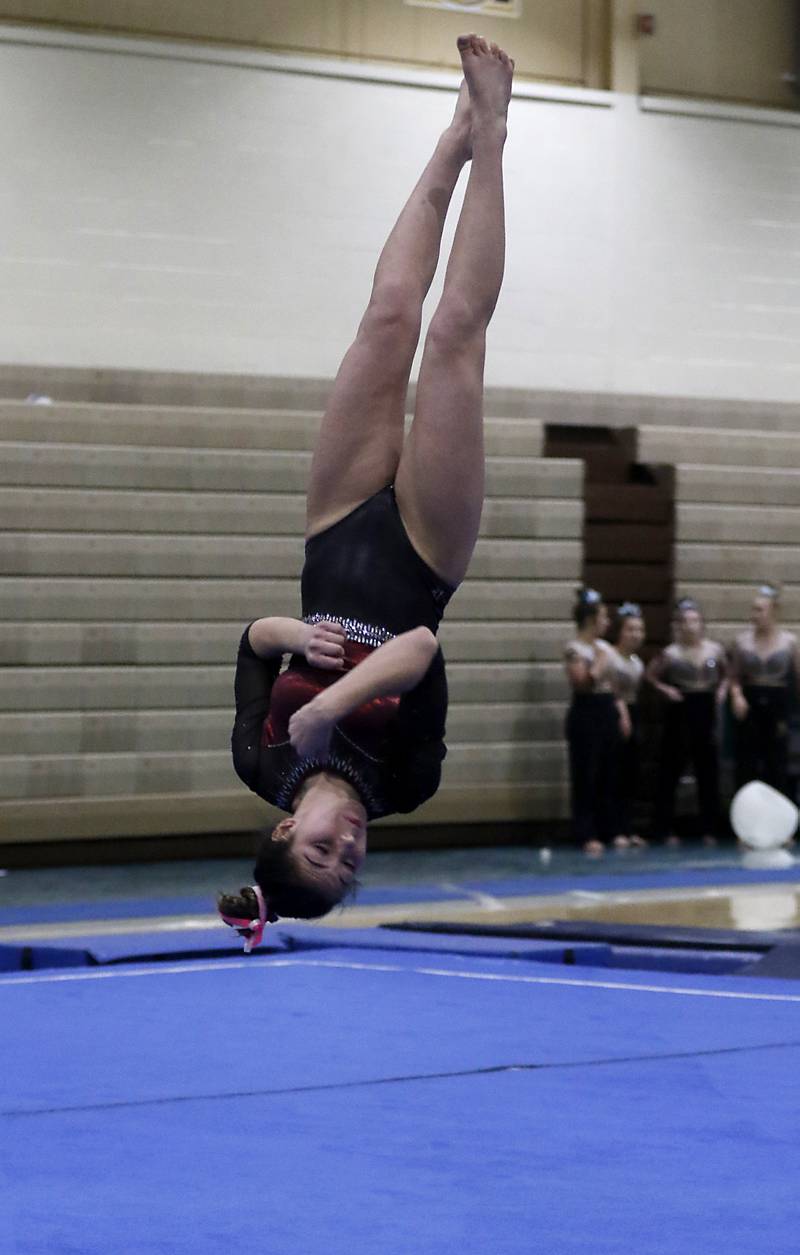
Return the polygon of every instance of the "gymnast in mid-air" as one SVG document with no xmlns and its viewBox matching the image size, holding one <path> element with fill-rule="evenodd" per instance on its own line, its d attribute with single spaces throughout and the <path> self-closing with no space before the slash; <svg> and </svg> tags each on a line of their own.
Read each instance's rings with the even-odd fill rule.
<svg viewBox="0 0 800 1255">
<path fill-rule="evenodd" d="M 455 112 L 389 236 L 378 261 L 368 306 L 332 387 L 313 458 L 308 489 L 305 561 L 301 579 L 302 620 L 270 617 L 253 621 L 242 635 L 237 661 L 232 749 L 235 771 L 254 792 L 288 814 L 261 842 L 254 871 L 255 885 L 219 897 L 220 916 L 245 937 L 245 950 L 260 942 L 265 924 L 281 917 L 314 918 L 324 915 L 350 891 L 366 853 L 368 821 L 391 813 L 412 811 L 435 793 L 440 781 L 447 703 L 445 667 L 436 634 L 445 607 L 466 573 L 477 537 L 484 496 L 483 383 L 486 332 L 501 288 L 505 250 L 502 161 L 514 63 L 503 50 L 473 34 L 457 39 L 464 75 Z M 446 213 L 460 173 L 468 162 L 470 171 L 440 299 L 428 330 L 418 378 L 413 424 L 404 440 L 407 388 L 420 333 L 422 305 L 436 271 Z"/>
</svg>

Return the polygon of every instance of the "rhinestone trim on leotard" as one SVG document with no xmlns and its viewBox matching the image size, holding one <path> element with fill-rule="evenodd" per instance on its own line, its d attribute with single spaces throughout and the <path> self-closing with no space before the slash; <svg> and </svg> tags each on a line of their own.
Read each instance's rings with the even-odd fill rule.
<svg viewBox="0 0 800 1255">
<path fill-rule="evenodd" d="M 275 805 L 280 809 L 290 813 L 292 802 L 296 793 L 309 775 L 328 771 L 340 776 L 356 789 L 371 818 L 383 813 L 385 808 L 377 794 L 368 784 L 354 765 L 340 753 L 334 751 L 326 759 L 308 758 L 300 759 L 284 776 L 275 795 Z"/>
<path fill-rule="evenodd" d="M 377 648 L 393 638 L 395 634 L 383 627 L 368 624 L 356 619 L 333 614 L 315 613 L 310 615 L 306 615 L 303 620 L 306 624 L 315 625 L 326 620 L 338 623 L 344 628 L 347 638 L 358 643 Z"/>
</svg>

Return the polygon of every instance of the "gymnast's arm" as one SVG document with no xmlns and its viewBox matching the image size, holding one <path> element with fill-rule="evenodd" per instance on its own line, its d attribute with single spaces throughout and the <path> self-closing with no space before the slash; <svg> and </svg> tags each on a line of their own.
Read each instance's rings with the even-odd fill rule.
<svg viewBox="0 0 800 1255">
<path fill-rule="evenodd" d="M 258 771 L 261 728 L 269 709 L 271 690 L 280 669 L 282 655 L 278 654 L 268 659 L 263 659 L 257 655 L 250 641 L 250 630 L 248 626 L 241 637 L 237 656 L 234 686 L 236 712 L 231 737 L 231 746 L 234 768 L 244 783 L 253 789 Z"/>
<path fill-rule="evenodd" d="M 251 788 L 258 774 L 261 728 L 269 710 L 272 688 L 278 675 L 284 654 L 297 653 L 305 656 L 310 663 L 322 669 L 341 670 L 344 664 L 344 630 L 337 624 L 324 622 L 312 626 L 291 618 L 271 617 L 257 620 L 248 626 L 241 639 L 237 659 L 235 682 L 236 716 L 232 734 L 232 751 L 235 769 L 242 780 Z"/>
<path fill-rule="evenodd" d="M 718 676 L 718 680 L 715 692 L 717 704 L 721 706 L 727 701 L 730 689 L 730 685 L 731 665 L 724 646 L 718 643 L 717 646 L 717 660 L 719 669 Z"/>
<path fill-rule="evenodd" d="M 324 689 L 295 713 L 288 724 L 292 746 L 300 756 L 321 756 L 326 754 L 334 726 L 347 715 L 362 705 L 382 696 L 395 696 L 409 692 L 422 681 L 438 650 L 436 638 L 428 628 L 422 626 L 395 637 L 375 650 L 333 684 Z"/>
<path fill-rule="evenodd" d="M 597 650 L 595 660 L 590 664 L 577 653 L 573 647 L 568 646 L 565 652 L 564 662 L 566 674 L 571 687 L 575 692 L 582 693 L 593 691 L 595 686 L 604 676 L 608 667 L 609 656 L 605 651 Z"/>
<path fill-rule="evenodd" d="M 796 701 L 800 701 L 800 653 L 798 649 L 798 642 L 797 638 L 793 633 L 789 633 L 790 642 L 789 645 L 791 660 L 790 674 L 788 682 L 793 691 L 793 695 Z"/>
<path fill-rule="evenodd" d="M 731 707 L 736 718 L 742 718 L 747 712 L 748 707 L 744 698 L 742 686 L 741 656 L 737 640 L 728 649 L 728 666 L 726 686 L 726 694 L 730 700 Z"/>
<path fill-rule="evenodd" d="M 670 702 L 683 702 L 683 695 L 676 687 L 664 683 L 662 679 L 667 664 L 667 660 L 664 650 L 652 659 L 645 671 L 645 679 Z"/>
<path fill-rule="evenodd" d="M 421 683 L 402 697 L 387 759 L 388 777 L 386 783 L 387 798 L 390 808 L 389 812 L 409 813 L 437 792 L 441 778 L 441 766 L 447 752 L 444 740 L 448 699 L 446 674 L 443 655 L 439 648 Z"/>
<path fill-rule="evenodd" d="M 438 648 L 436 637 L 427 627 L 419 627 L 393 638 L 375 650 L 333 684 L 322 691 L 313 701 L 320 714 L 333 725 L 363 704 L 382 696 L 403 694 L 414 688 L 423 678 L 435 656 Z"/>
</svg>

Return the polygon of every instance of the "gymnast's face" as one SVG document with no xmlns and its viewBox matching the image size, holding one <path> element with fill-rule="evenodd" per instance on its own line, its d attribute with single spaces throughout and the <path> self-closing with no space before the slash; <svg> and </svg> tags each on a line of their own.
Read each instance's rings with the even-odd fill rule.
<svg viewBox="0 0 800 1255">
<path fill-rule="evenodd" d="M 775 610 L 773 598 L 759 596 L 754 599 L 752 607 L 751 620 L 755 628 L 759 628 L 763 629 L 771 627 L 774 622 L 775 616 Z"/>
<path fill-rule="evenodd" d="M 689 646 L 698 644 L 703 637 L 704 629 L 703 620 L 699 611 L 692 609 L 685 609 L 676 620 L 676 635 L 680 644 Z"/>
<path fill-rule="evenodd" d="M 340 899 L 350 889 L 365 859 L 367 847 L 367 832 L 366 811 L 361 803 L 346 797 L 316 796 L 310 792 L 303 799 L 293 817 L 282 822 L 277 831 L 291 842 L 291 859 L 300 878 Z"/>
<path fill-rule="evenodd" d="M 599 603 L 593 616 L 587 619 L 586 624 L 586 628 L 593 634 L 598 637 L 602 637 L 607 631 L 610 625 L 610 618 L 608 610 L 604 603 Z"/>
<path fill-rule="evenodd" d="M 635 653 L 637 649 L 641 647 L 645 637 L 645 630 L 643 618 L 636 616 L 628 616 L 622 620 L 619 637 L 619 647 L 622 652 Z"/>
</svg>

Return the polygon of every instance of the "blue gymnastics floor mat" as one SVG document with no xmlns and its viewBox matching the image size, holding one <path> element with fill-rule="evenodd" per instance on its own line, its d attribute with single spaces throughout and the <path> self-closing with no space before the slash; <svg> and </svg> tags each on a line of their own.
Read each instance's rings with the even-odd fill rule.
<svg viewBox="0 0 800 1255">
<path fill-rule="evenodd" d="M 776 941 L 730 944 L 728 948 L 710 944 L 707 950 L 660 945 L 656 939 L 650 946 L 632 946 L 592 937 L 571 937 L 565 929 L 562 936 L 521 937 L 498 929 L 498 935 L 471 935 L 467 929 L 438 932 L 417 927 L 404 932 L 399 929 L 351 929 L 282 924 L 267 930 L 260 953 L 289 953 L 297 951 L 321 951 L 345 945 L 360 949 L 450 954 L 482 955 L 574 966 L 731 973 L 743 970 L 757 961 Z M 75 935 L 57 945 L 45 943 L 0 945 L 0 971 L 37 971 L 59 968 L 103 966 L 143 961 L 195 960 L 236 957 L 242 949 L 230 931 L 221 926 L 211 929 L 176 928 L 170 931 Z"/>
<path fill-rule="evenodd" d="M 451 1255 L 527 1255 L 531 1252 L 672 1255 L 794 1255 L 800 1218 L 797 1071 L 800 1064 L 800 991 L 788 982 L 571 970 L 520 958 L 360 948 L 344 943 L 338 947 L 227 960 L 13 974 L 1 977 L 0 1107 L 3 1149 L 0 1248 L 9 1255 L 189 1255 L 256 1246 L 285 1255 Z"/>
</svg>

